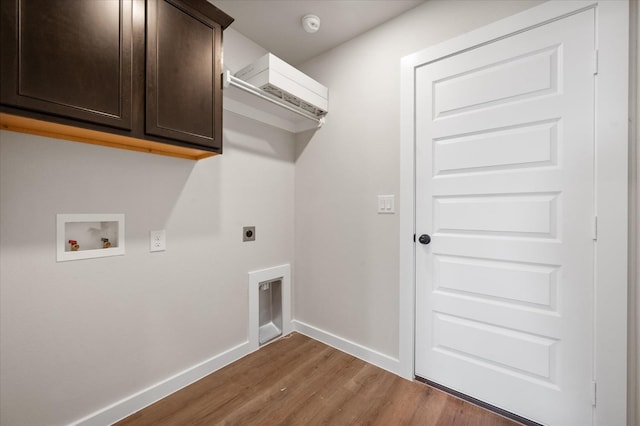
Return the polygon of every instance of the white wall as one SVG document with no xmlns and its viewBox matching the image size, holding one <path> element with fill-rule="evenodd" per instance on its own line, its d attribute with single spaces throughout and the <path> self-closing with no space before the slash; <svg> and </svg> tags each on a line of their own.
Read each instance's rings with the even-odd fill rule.
<svg viewBox="0 0 640 426">
<path fill-rule="evenodd" d="M 267 53 L 267 50 L 252 41 L 231 27 L 224 30 L 224 52 L 223 56 L 224 68 L 229 70 L 234 73 Z"/>
<path fill-rule="evenodd" d="M 494 1 L 480 2 L 472 1 L 429 1 L 403 15 L 304 64 L 301 69 L 330 88 L 329 111 L 326 125 L 310 138 L 308 134 L 300 136 L 297 147 L 295 202 L 296 208 L 295 319 L 392 357 L 398 357 L 399 297 L 399 215 L 377 215 L 377 194 L 399 194 L 400 58 L 407 55 L 541 3 L 537 1 Z"/>
<path fill-rule="evenodd" d="M 293 228 L 294 142 L 291 134 L 224 112 L 224 155 L 196 162 L 8 132 L 0 131 L 0 422 L 3 426 L 64 424 L 76 420 L 248 340 L 248 271 L 293 262 Z M 56 213 L 124 213 L 126 217 L 126 256 L 56 263 L 55 223 Z M 265 52 L 231 30 L 224 36 L 230 40 L 225 53 L 232 63 L 235 47 L 240 62 L 253 60 Z M 153 253 L 148 252 L 148 231 L 166 228 L 167 252 Z M 256 225 L 256 242 L 242 243 L 242 225 Z M 243 58 L 248 52 L 256 57 Z"/>
</svg>

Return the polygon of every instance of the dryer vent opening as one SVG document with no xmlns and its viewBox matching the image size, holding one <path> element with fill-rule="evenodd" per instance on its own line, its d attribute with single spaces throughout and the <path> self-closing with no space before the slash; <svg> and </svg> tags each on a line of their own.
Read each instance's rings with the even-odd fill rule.
<svg viewBox="0 0 640 426">
<path fill-rule="evenodd" d="M 259 344 L 262 345 L 282 335 L 283 326 L 282 303 L 282 279 L 260 282 L 259 285 Z"/>
<path fill-rule="evenodd" d="M 289 264 L 281 265 L 260 270 L 249 272 L 249 337 L 248 342 L 252 351 L 268 343 L 288 334 L 292 331 L 291 310 L 291 273 Z"/>
</svg>

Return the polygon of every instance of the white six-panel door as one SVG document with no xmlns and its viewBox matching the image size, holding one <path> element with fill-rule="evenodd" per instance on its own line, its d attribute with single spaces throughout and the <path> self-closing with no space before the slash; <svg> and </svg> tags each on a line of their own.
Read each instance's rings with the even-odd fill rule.
<svg viewBox="0 0 640 426">
<path fill-rule="evenodd" d="M 594 298 L 594 13 L 592 9 L 416 68 L 415 77 L 416 172 L 416 232 L 432 236 L 431 244 L 416 244 L 416 307 L 415 374 L 539 423 L 554 425 L 588 425 L 592 423 Z"/>
</svg>

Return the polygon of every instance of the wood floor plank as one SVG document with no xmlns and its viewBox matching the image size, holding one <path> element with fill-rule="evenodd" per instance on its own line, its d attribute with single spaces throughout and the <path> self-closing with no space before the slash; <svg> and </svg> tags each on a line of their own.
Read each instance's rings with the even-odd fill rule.
<svg viewBox="0 0 640 426">
<path fill-rule="evenodd" d="M 118 426 L 175 425 L 397 425 L 447 426 L 510 426 L 519 424 L 421 383 L 409 381 L 300 334 L 293 333 L 278 340 L 138 412 L 117 423 Z"/>
</svg>

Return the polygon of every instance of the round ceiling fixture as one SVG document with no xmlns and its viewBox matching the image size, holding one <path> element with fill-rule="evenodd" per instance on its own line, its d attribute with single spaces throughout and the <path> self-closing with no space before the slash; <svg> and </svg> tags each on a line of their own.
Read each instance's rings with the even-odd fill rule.
<svg viewBox="0 0 640 426">
<path fill-rule="evenodd" d="M 308 33 L 314 33 L 318 31 L 320 27 L 320 18 L 317 16 L 312 14 L 308 14 L 303 16 L 301 21 L 303 29 Z"/>
</svg>

